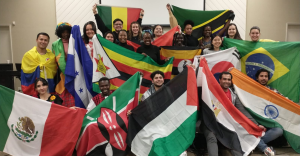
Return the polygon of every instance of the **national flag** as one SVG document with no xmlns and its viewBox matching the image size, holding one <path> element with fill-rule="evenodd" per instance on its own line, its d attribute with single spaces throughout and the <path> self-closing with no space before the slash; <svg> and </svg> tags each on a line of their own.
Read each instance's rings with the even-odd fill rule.
<svg viewBox="0 0 300 156">
<path fill-rule="evenodd" d="M 138 20 L 140 16 L 140 11 L 143 9 L 139 8 L 121 7 L 111 6 L 97 5 L 97 8 L 99 16 L 100 16 L 104 23 L 106 27 L 110 29 L 111 31 L 115 31 L 113 27 L 113 21 L 117 18 L 121 19 L 123 22 L 123 29 L 128 30 L 130 29 L 130 24 Z"/>
<path fill-rule="evenodd" d="M 236 46 L 241 55 L 241 71 L 246 74 L 253 79 L 256 80 L 255 75 L 258 70 L 262 68 L 267 69 L 270 73 L 270 77 L 268 83 L 269 86 L 276 89 L 281 93 L 289 98 L 295 102 L 299 102 L 300 88 L 300 71 L 299 73 L 300 65 L 300 42 L 257 42 L 238 40 L 233 39 L 225 38 L 223 42 L 224 49 Z"/>
<path fill-rule="evenodd" d="M 69 42 L 69 46 L 68 53 L 67 62 L 65 70 L 65 86 L 70 93 L 71 93 L 75 100 L 75 106 L 83 108 L 86 108 L 91 98 L 96 94 L 92 89 L 93 85 L 92 84 L 92 78 L 93 70 L 92 65 L 93 67 L 92 61 L 88 53 L 84 43 L 81 37 L 79 25 L 76 25 L 72 27 L 72 29 L 71 34 Z"/>
<path fill-rule="evenodd" d="M 199 55 L 194 57 L 193 65 L 194 63 L 195 67 L 198 67 L 199 65 L 199 58 L 202 56 L 207 60 L 207 63 L 209 68 L 216 79 L 219 83 L 219 76 L 222 72 L 227 71 L 230 67 L 234 67 L 238 69 L 239 70 L 241 70 L 240 55 L 236 48 L 234 47 L 231 48 L 227 49 L 217 52 L 210 54 L 204 55 Z"/>
<path fill-rule="evenodd" d="M 129 79 L 119 88 L 110 95 L 96 107 L 86 114 L 84 118 L 83 123 L 81 129 L 80 136 L 76 145 L 77 155 L 97 156 L 102 155 L 123 155 L 125 150 L 127 146 L 126 142 L 128 122 L 127 116 L 127 112 L 132 109 L 138 105 L 140 88 L 141 81 L 141 77 L 140 73 L 137 73 Z"/>
<path fill-rule="evenodd" d="M 64 84 L 65 76 L 66 60 L 65 56 L 64 47 L 61 39 L 59 39 L 52 43 L 52 48 L 53 52 L 55 55 L 56 61 L 58 65 L 60 73 L 59 71 L 58 73 L 60 74 L 58 76 L 57 74 L 58 82 L 55 89 L 56 93 L 61 94 L 64 92 L 65 88 Z"/>
<path fill-rule="evenodd" d="M 93 63 L 93 77 L 92 82 L 98 82 L 100 78 L 105 76 L 106 77 L 110 79 L 120 76 L 119 72 L 118 71 L 110 59 L 107 55 L 98 39 L 96 34 L 95 34 L 92 39 L 93 43 L 93 51 L 95 52 L 93 55 L 92 61 Z"/>
<path fill-rule="evenodd" d="M 113 43 L 105 39 L 98 34 L 97 35 L 97 36 L 104 50 L 116 68 L 120 74 L 120 76 L 112 79 L 110 79 L 111 87 L 111 89 L 116 89 L 120 86 L 128 79 L 134 74 L 138 71 L 142 72 L 144 74 L 141 89 L 141 94 L 142 94 L 150 87 L 152 83 L 152 79 L 150 77 L 151 73 L 157 70 L 159 70 L 163 72 L 165 76 L 165 82 L 168 82 L 170 80 L 173 63 L 173 58 L 172 58 L 164 64 L 160 65 L 158 64 L 149 57 L 134 52 L 120 46 L 117 46 Z M 98 85 L 94 84 L 94 90 L 96 91 L 98 87 Z"/>
<path fill-rule="evenodd" d="M 194 23 L 192 34 L 195 37 L 199 40 L 202 39 L 204 26 L 208 25 L 211 27 L 213 35 L 218 33 L 224 26 L 228 19 L 234 17 L 234 13 L 229 10 L 223 10 L 207 11 L 191 10 L 185 9 L 172 5 L 172 10 L 173 14 L 177 20 L 182 29 L 184 29 L 184 24 L 185 20 L 192 20 Z"/>
<path fill-rule="evenodd" d="M 173 42 L 173 37 L 176 32 L 180 31 L 178 27 L 175 27 L 173 28 L 152 42 L 152 45 L 159 46 L 157 47 L 166 46 L 172 46 Z M 131 41 L 127 40 L 127 44 L 133 46 L 135 51 L 138 50 L 136 49 L 142 45 L 140 45 L 135 43 Z"/>
<path fill-rule="evenodd" d="M 200 88 L 198 89 L 202 90 L 202 103 L 201 108 L 203 117 L 203 121 L 209 130 L 211 130 L 219 141 L 228 148 L 239 152 L 246 156 L 259 144 L 260 138 L 264 133 L 262 129 L 249 119 L 237 109 L 227 97 L 221 87 L 218 83 L 209 69 L 207 63 L 202 58 L 198 72 L 197 79 L 197 83 Z M 232 78 L 235 79 L 235 77 Z"/>
<path fill-rule="evenodd" d="M 35 96 L 38 94 L 35 90 L 34 83 L 36 79 L 37 78 L 41 77 L 47 80 L 50 94 L 55 92 L 55 85 L 54 78 L 57 72 L 57 65 L 55 61 L 55 55 L 50 51 L 52 50 L 46 49 L 46 54 L 44 54 L 49 56 L 46 61 L 45 59 L 44 61 L 40 60 L 39 52 L 36 49 L 36 47 L 33 47 L 32 49 L 25 53 L 22 59 L 21 72 L 21 85 L 23 93 L 28 95 Z"/>
<path fill-rule="evenodd" d="M 169 47 L 161 47 L 160 54 L 161 59 L 163 60 L 166 58 L 170 57 L 174 57 L 172 73 L 171 79 L 173 78 L 181 72 L 183 71 L 185 65 L 192 64 L 193 64 L 194 57 L 201 54 L 201 49 L 193 47 L 181 47 L 171 46 Z"/>
<path fill-rule="evenodd" d="M 0 86 L 0 139 L 0 151 L 2 151 L 12 155 L 33 156 L 44 155 L 72 155 L 75 145 L 79 135 L 80 129 L 86 110 L 82 109 L 77 109 L 75 110 L 49 102 L 32 97 L 9 89 L 3 86 Z"/>
<path fill-rule="evenodd" d="M 137 156 L 156 155 L 179 155 L 187 149 L 193 142 L 195 135 L 198 107 L 198 98 L 195 72 L 189 65 L 187 68 L 165 85 L 132 110 L 132 113 L 129 118 L 128 139 L 128 143 L 131 147 L 131 151 Z"/>
<path fill-rule="evenodd" d="M 284 135 L 291 147 L 298 153 L 300 153 L 300 106 L 297 104 L 274 92 L 266 87 L 261 85 L 246 75 L 235 69 L 230 72 L 233 76 L 233 79 L 232 79 L 235 90 L 243 104 L 250 114 L 254 117 L 256 121 L 268 128 L 272 128 L 276 127 L 284 129 Z"/>
</svg>

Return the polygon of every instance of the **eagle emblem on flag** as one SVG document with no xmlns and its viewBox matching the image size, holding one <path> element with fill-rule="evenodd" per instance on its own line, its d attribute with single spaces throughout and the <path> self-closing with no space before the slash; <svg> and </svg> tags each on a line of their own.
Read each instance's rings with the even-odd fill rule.
<svg viewBox="0 0 300 156">
<path fill-rule="evenodd" d="M 18 139 L 24 142 L 29 142 L 34 141 L 34 140 L 37 136 L 38 135 L 38 131 L 35 131 L 35 126 L 33 122 L 29 117 L 25 116 L 26 117 L 19 117 L 19 121 L 16 125 L 12 124 L 11 127 L 12 132 L 13 132 Z"/>
</svg>

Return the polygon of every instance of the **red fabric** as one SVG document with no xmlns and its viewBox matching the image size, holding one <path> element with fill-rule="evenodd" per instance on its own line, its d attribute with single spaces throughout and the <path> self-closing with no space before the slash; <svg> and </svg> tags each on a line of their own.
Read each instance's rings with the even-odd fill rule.
<svg viewBox="0 0 300 156">
<path fill-rule="evenodd" d="M 176 31 L 179 31 L 179 29 L 177 26 L 173 28 L 166 33 L 161 36 L 154 41 L 153 40 L 152 45 L 159 46 L 157 47 L 164 46 L 172 46 L 173 38 L 174 35 Z"/>
<path fill-rule="evenodd" d="M 71 107 L 75 106 L 75 100 L 73 96 L 65 89 L 62 93 L 63 94 L 57 94 L 63 101 L 62 105 L 67 107 Z"/>
<path fill-rule="evenodd" d="M 187 103 L 186 103 L 187 105 L 196 106 L 199 108 L 198 105 L 199 104 L 198 99 L 198 94 L 197 83 L 196 76 L 195 72 L 192 67 L 188 66 L 187 65 L 188 70 L 187 79 L 188 77 L 187 82 Z"/>
<path fill-rule="evenodd" d="M 229 89 L 228 88 L 227 92 L 224 91 L 229 100 L 232 102 L 231 93 Z"/>
<path fill-rule="evenodd" d="M 98 94 L 94 97 L 92 98 L 96 106 L 100 104 L 101 102 L 105 100 L 105 97 L 101 95 L 103 94 L 100 93 Z M 109 94 L 111 94 L 115 91 L 113 90 L 109 92 L 111 93 Z"/>
<path fill-rule="evenodd" d="M 130 30 L 130 26 L 132 22 L 135 22 L 139 19 L 141 10 L 143 9 L 139 8 L 127 8 L 127 30 Z"/>
<path fill-rule="evenodd" d="M 135 43 L 131 41 L 127 40 L 127 44 L 133 47 L 135 52 L 136 52 L 136 51 L 141 45 Z"/>
</svg>

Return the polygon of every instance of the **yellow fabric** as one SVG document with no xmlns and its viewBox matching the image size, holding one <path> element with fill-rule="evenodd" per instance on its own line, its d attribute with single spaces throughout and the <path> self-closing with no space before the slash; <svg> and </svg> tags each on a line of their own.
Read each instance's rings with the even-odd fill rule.
<svg viewBox="0 0 300 156">
<path fill-rule="evenodd" d="M 47 53 L 44 55 L 40 55 L 36 49 L 36 47 L 33 47 L 33 48 L 24 54 L 22 61 L 22 68 L 23 72 L 29 74 L 34 72 L 39 65 L 41 70 L 40 75 L 40 77 L 45 78 L 45 77 L 43 69 L 45 68 L 47 74 L 47 78 L 49 79 L 53 79 L 57 71 L 57 65 L 55 59 L 55 55 L 50 51 L 52 50 L 47 49 Z"/>
<path fill-rule="evenodd" d="M 123 19 L 127 19 L 127 8 L 123 7 L 111 7 L 112 17 L 112 19 L 116 19 L 116 18 Z M 123 29 L 127 30 L 127 20 L 123 20 Z M 113 29 L 112 27 L 112 31 L 115 31 L 114 27 Z M 112 21 L 112 26 L 113 24 L 113 20 Z"/>
<path fill-rule="evenodd" d="M 259 42 L 278 42 L 280 41 L 276 41 L 268 39 L 259 39 Z"/>
</svg>

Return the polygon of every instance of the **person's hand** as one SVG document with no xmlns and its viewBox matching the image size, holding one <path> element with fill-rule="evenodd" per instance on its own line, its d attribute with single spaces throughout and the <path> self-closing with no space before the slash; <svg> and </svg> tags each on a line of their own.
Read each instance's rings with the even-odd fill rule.
<svg viewBox="0 0 300 156">
<path fill-rule="evenodd" d="M 196 69 L 195 65 L 191 64 L 188 64 L 188 66 L 193 67 L 191 68 Z"/>
<path fill-rule="evenodd" d="M 262 125 L 258 125 L 258 127 L 259 127 L 265 131 L 267 129 Z"/>
<path fill-rule="evenodd" d="M 230 71 L 235 67 L 230 67 L 228 70 L 228 72 L 232 72 Z"/>
<path fill-rule="evenodd" d="M 97 15 L 97 9 L 96 11 L 97 7 L 97 6 L 96 2 L 93 6 L 92 10 L 95 16 L 96 13 Z"/>
<path fill-rule="evenodd" d="M 144 10 L 142 9 L 140 12 L 140 18 L 143 18 L 144 14 Z"/>
<path fill-rule="evenodd" d="M 76 110 L 76 109 L 80 107 L 73 106 L 68 108 Z"/>
<path fill-rule="evenodd" d="M 167 57 L 164 61 L 168 61 L 171 57 Z"/>
<path fill-rule="evenodd" d="M 171 8 L 169 2 L 166 6 L 166 7 L 169 12 Z"/>
<path fill-rule="evenodd" d="M 233 10 L 228 10 L 233 13 L 235 12 Z"/>
<path fill-rule="evenodd" d="M 147 56 L 147 54 L 146 53 L 142 53 L 142 55 Z"/>
<path fill-rule="evenodd" d="M 143 73 L 139 71 L 140 74 L 143 78 L 144 74 Z"/>
<path fill-rule="evenodd" d="M 199 62 L 203 59 L 205 58 L 202 56 L 201 57 L 200 55 Z"/>
<path fill-rule="evenodd" d="M 132 114 L 131 110 L 128 110 L 127 115 L 128 116 Z"/>
<path fill-rule="evenodd" d="M 180 25 L 177 25 L 178 28 L 181 34 L 181 29 Z"/>
</svg>

